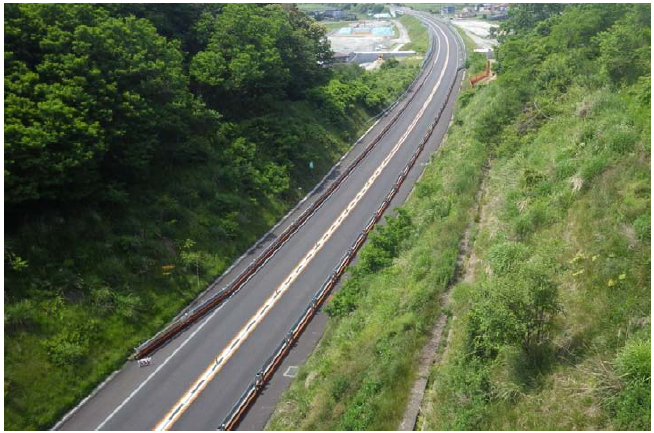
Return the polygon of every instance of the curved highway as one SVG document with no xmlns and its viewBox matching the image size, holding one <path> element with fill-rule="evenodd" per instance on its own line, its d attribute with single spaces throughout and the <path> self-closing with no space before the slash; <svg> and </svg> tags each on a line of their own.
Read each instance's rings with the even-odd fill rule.
<svg viewBox="0 0 654 433">
<path fill-rule="evenodd" d="M 265 361 L 277 347 L 291 326 L 303 312 L 320 286 L 368 222 L 372 214 L 383 201 L 425 134 L 440 107 L 446 100 L 448 90 L 456 76 L 461 59 L 457 38 L 448 27 L 422 14 L 433 36 L 433 69 L 428 63 L 421 74 L 428 75 L 418 93 L 388 132 L 324 204 L 316 212 L 241 289 L 221 305 L 152 355 L 152 365 L 140 368 L 134 361 L 128 363 L 57 428 L 68 430 L 216 430 Z M 402 106 L 402 102 L 370 131 L 341 164 L 345 164 L 372 140 Z"/>
</svg>

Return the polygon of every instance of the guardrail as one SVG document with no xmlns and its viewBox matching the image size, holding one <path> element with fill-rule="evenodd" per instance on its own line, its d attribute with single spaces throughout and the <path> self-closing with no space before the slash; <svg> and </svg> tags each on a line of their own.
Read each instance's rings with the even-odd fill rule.
<svg viewBox="0 0 654 433">
<path fill-rule="evenodd" d="M 391 120 L 366 148 L 345 170 L 319 198 L 310 206 L 270 245 L 241 273 L 218 293 L 190 312 L 186 314 L 150 339 L 134 349 L 133 359 L 139 359 L 152 353 L 231 296 L 254 276 L 258 271 L 276 252 L 324 203 L 385 135 L 413 100 L 424 84 L 434 67 L 433 62 L 427 72 L 422 76 L 422 80 L 406 103 L 394 116 Z M 420 77 L 419 75 L 396 102 L 382 113 L 386 114 L 399 103 L 400 99 L 410 91 Z M 430 44 L 430 50 L 425 62 L 430 60 L 433 55 L 433 49 Z"/>
<path fill-rule="evenodd" d="M 449 88 L 446 96 L 427 132 L 421 141 L 418 147 L 405 167 L 400 173 L 394 185 L 382 203 L 373 214 L 363 230 L 316 293 L 312 300 L 297 321 L 293 324 L 272 356 L 268 358 L 254 378 L 218 428 L 220 430 L 231 430 L 236 426 L 251 404 L 256 398 L 306 326 L 313 317 L 321 304 L 340 278 L 349 264 L 365 241 L 368 235 L 392 201 L 432 134 L 434 129 L 447 105 L 453 89 L 457 81 L 458 74 L 464 67 L 458 67 L 455 77 Z"/>
</svg>

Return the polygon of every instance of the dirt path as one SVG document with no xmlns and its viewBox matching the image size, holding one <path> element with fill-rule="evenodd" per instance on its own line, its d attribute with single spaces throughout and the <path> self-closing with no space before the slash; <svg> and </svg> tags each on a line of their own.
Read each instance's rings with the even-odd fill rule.
<svg viewBox="0 0 654 433">
<path fill-rule="evenodd" d="M 429 378 L 430 369 L 436 360 L 448 319 L 447 315 L 443 313 L 437 318 L 428 342 L 421 351 L 419 359 L 418 374 L 414 382 L 403 418 L 398 428 L 401 432 L 414 430 L 419 415 L 422 411 L 422 405 Z M 475 203 L 471 209 L 468 223 L 462 240 L 459 249 L 454 277 L 448 288 L 444 293 L 441 300 L 443 310 L 450 304 L 450 289 L 461 280 L 468 281 L 472 280 L 472 273 L 476 259 L 473 253 L 473 245 L 470 245 L 470 234 L 473 223 L 480 215 L 480 206 L 486 186 L 488 167 L 484 166 L 482 177 L 482 183 L 476 196 Z M 427 406 L 427 413 L 430 412 Z"/>
<path fill-rule="evenodd" d="M 392 20 L 393 24 L 398 28 L 400 34 L 397 39 L 392 39 L 390 43 L 396 44 L 392 49 L 392 51 L 400 51 L 403 46 L 411 42 L 409 35 L 406 29 L 399 20 Z"/>
</svg>

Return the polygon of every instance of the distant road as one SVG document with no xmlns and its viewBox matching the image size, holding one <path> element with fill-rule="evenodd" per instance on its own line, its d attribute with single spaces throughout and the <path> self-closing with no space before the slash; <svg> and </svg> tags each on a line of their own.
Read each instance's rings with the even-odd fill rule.
<svg viewBox="0 0 654 433">
<path fill-rule="evenodd" d="M 163 429 L 186 430 L 215 430 L 226 416 L 266 359 L 272 354 L 290 327 L 305 309 L 316 291 L 366 224 L 372 213 L 384 199 L 419 143 L 446 97 L 460 63 L 457 37 L 444 25 L 429 18 L 430 31 L 434 37 L 433 68 L 419 92 L 395 124 L 353 172 L 324 204 L 266 264 L 253 278 L 225 303 L 152 355 L 152 365 L 140 368 L 135 362 L 129 362 L 93 396 L 59 427 L 65 430 L 140 430 Z M 386 125 L 393 116 L 392 111 L 371 130 L 340 164 L 345 167 Z M 272 239 L 268 239 L 247 259 L 222 278 L 227 281 L 240 272 Z M 307 199 L 304 208 L 320 195 L 320 189 Z M 294 219 L 292 214 L 287 222 L 281 223 L 277 231 L 281 231 Z"/>
</svg>

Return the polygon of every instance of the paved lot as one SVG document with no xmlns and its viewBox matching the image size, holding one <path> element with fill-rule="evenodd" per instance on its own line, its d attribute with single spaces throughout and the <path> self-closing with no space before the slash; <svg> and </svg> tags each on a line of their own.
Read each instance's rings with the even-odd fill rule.
<svg viewBox="0 0 654 433">
<path fill-rule="evenodd" d="M 492 24 L 486 21 L 479 20 L 459 19 L 455 19 L 450 22 L 456 26 L 460 27 L 465 30 L 466 34 L 481 48 L 491 48 L 497 45 L 498 41 L 489 37 L 491 27 L 498 27 L 498 24 Z"/>
</svg>

